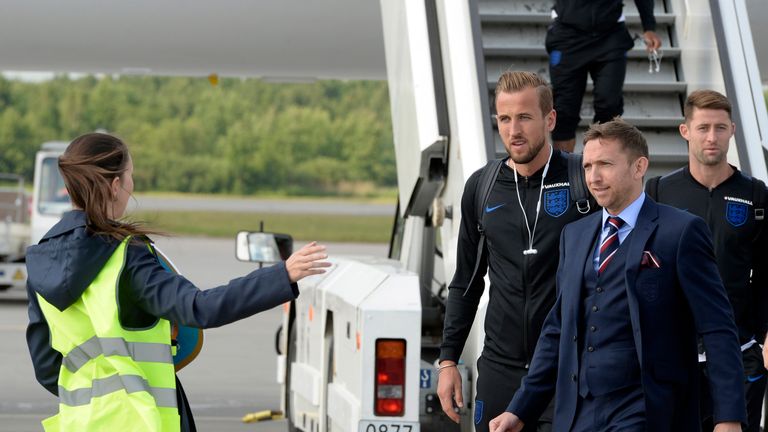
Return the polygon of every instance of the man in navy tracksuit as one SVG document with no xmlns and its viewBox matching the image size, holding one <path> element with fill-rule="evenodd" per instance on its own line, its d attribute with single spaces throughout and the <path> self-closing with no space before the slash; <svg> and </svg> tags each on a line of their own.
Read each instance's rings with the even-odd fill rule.
<svg viewBox="0 0 768 432">
<path fill-rule="evenodd" d="M 557 114 L 557 123 L 551 135 L 556 148 L 572 152 L 575 145 L 575 132 L 580 120 L 580 112 L 588 74 L 594 82 L 594 122 L 605 122 L 623 114 L 623 98 L 622 91 L 627 65 L 626 53 L 635 43 L 626 28 L 622 0 L 556 0 L 552 13 L 554 20 L 547 33 L 545 45 L 549 54 L 550 78 L 554 93 L 554 107 Z M 640 15 L 644 32 L 643 37 L 649 52 L 661 47 L 661 41 L 655 32 L 656 22 L 653 12 L 654 0 L 634 0 Z"/>
<path fill-rule="evenodd" d="M 703 218 L 712 232 L 714 251 L 719 271 L 734 313 L 745 374 L 743 379 L 748 416 L 748 424 L 744 431 L 759 432 L 766 381 L 766 374 L 759 344 L 763 342 L 768 328 L 768 252 L 765 248 L 768 232 L 765 228 L 765 203 L 768 198 L 768 191 L 762 181 L 748 176 L 729 164 L 726 155 L 736 127 L 731 118 L 732 105 L 724 95 L 711 90 L 696 90 L 689 95 L 684 106 L 685 121 L 680 127 L 681 136 L 688 142 L 689 164 L 665 176 L 649 179 L 645 192 L 658 202 L 671 205 Z M 702 343 L 699 356 L 702 389 L 701 406 L 702 428 L 704 432 L 713 430 L 713 399 L 707 378 L 707 356 Z"/>
</svg>

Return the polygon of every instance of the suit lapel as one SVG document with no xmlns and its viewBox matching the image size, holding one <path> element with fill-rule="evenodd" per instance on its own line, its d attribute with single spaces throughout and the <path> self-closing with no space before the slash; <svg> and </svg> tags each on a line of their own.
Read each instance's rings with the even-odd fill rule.
<svg viewBox="0 0 768 432">
<path fill-rule="evenodd" d="M 638 274 L 643 252 L 647 247 L 648 240 L 655 230 L 657 226 L 658 208 L 657 204 L 646 196 L 646 198 L 638 216 L 636 225 L 628 239 L 629 243 L 626 251 L 625 274 L 625 286 L 627 293 L 632 327 L 637 330 L 641 329 L 640 325 L 639 308 L 636 293 L 635 284 Z M 633 332 L 635 339 L 635 343 L 639 358 L 642 365 L 642 350 L 641 335 L 640 331 Z"/>
</svg>

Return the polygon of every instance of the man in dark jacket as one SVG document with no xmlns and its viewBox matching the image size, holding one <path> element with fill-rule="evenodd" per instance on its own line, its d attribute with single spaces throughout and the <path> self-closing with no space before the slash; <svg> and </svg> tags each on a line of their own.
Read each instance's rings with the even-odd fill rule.
<svg viewBox="0 0 768 432">
<path fill-rule="evenodd" d="M 551 135 L 556 148 L 572 152 L 575 145 L 575 132 L 579 122 L 582 100 L 586 88 L 587 76 L 591 76 L 594 83 L 594 122 L 605 122 L 623 114 L 623 88 L 627 64 L 627 51 L 635 45 L 626 27 L 622 0 L 556 0 L 552 14 L 554 20 L 548 30 L 545 45 L 549 54 L 550 76 L 554 93 L 554 106 L 558 116 L 557 124 Z M 642 21 L 644 40 L 649 53 L 660 48 L 662 42 L 655 32 L 656 23 L 653 12 L 654 0 L 634 0 Z"/>
<path fill-rule="evenodd" d="M 734 312 L 745 370 L 744 383 L 748 414 L 748 425 L 745 431 L 759 432 L 766 378 L 759 343 L 764 341 L 768 322 L 768 252 L 765 248 L 768 243 L 768 233 L 765 228 L 765 204 L 768 192 L 763 182 L 745 175 L 727 161 L 727 152 L 736 127 L 731 118 L 732 107 L 726 96 L 711 90 L 698 90 L 689 95 L 684 106 L 685 122 L 679 126 L 682 137 L 688 142 L 689 160 L 688 165 L 665 176 L 647 181 L 646 192 L 658 202 L 671 205 L 703 218 L 712 232 L 715 256 L 720 274 Z M 703 431 L 712 431 L 713 408 L 706 368 L 707 357 L 702 344 L 699 358 L 702 384 L 702 407 Z"/>
<path fill-rule="evenodd" d="M 532 73 L 515 71 L 502 74 L 496 88 L 496 104 L 499 132 L 509 156 L 502 164 L 483 211 L 486 246 L 476 263 L 480 234 L 478 230 L 478 210 L 482 200 L 479 185 L 483 169 L 476 171 L 467 181 L 462 199 L 456 270 L 449 287 L 439 369 L 438 392 L 444 412 L 458 423 L 459 418 L 453 409 L 453 402 L 462 407 L 461 378 L 456 367 L 476 314 L 484 288 L 483 277 L 488 269 L 490 282 L 483 351 L 477 365 L 479 371 L 474 420 L 476 431 L 486 431 L 489 420 L 502 412 L 527 372 L 543 322 L 555 299 L 555 276 L 560 233 L 564 225 L 583 216 L 571 200 L 567 155 L 548 144 L 548 135 L 556 123 L 550 88 L 542 78 Z M 551 431 L 551 410 L 540 419 L 539 431 Z"/>
</svg>

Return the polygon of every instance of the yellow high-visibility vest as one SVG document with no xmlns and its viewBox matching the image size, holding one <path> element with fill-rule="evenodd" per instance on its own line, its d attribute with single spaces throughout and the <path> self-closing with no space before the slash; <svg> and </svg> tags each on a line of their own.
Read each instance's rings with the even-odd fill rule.
<svg viewBox="0 0 768 432">
<path fill-rule="evenodd" d="M 118 315 L 118 284 L 125 260 L 129 237 L 122 242 L 78 301 L 61 311 L 47 302 L 38 293 L 37 297 L 51 333 L 51 344 L 63 357 L 58 380 L 59 414 L 42 421 L 46 431 L 75 431 L 79 432 L 100 431 L 180 431 L 180 424 L 177 403 L 174 366 L 172 357 L 170 322 L 160 318 L 150 327 L 131 331 L 121 327 Z"/>
</svg>

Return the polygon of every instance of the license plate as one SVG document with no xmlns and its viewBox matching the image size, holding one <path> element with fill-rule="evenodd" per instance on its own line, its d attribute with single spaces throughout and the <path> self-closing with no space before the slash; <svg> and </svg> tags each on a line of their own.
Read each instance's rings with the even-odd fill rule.
<svg viewBox="0 0 768 432">
<path fill-rule="evenodd" d="M 404 422 L 374 421 L 360 421 L 358 432 L 419 432 L 420 428 L 418 423 Z"/>
</svg>

